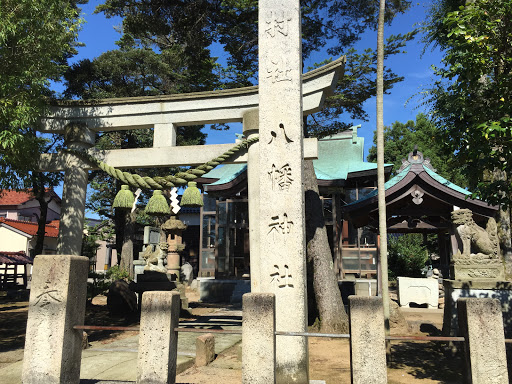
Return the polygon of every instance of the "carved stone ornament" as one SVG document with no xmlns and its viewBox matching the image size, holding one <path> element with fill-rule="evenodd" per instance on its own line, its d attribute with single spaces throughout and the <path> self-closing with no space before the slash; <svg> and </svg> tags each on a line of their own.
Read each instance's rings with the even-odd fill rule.
<svg viewBox="0 0 512 384">
<path fill-rule="evenodd" d="M 153 246 L 151 245 L 147 247 L 142 256 L 146 262 L 144 269 L 146 271 L 153 271 L 157 272 L 166 273 L 167 270 L 163 263 L 165 258 L 167 254 L 167 243 L 162 243 L 158 244 L 153 252 Z"/>
<path fill-rule="evenodd" d="M 458 243 L 462 245 L 462 249 L 458 249 L 457 253 L 453 255 L 452 266 L 454 272 L 455 278 L 460 279 L 483 278 L 491 278 L 498 279 L 503 277 L 504 269 L 499 250 L 499 242 L 496 221 L 492 218 L 489 219 L 485 230 L 477 225 L 473 219 L 472 211 L 468 209 L 461 209 L 452 212 L 452 221 L 456 228 L 456 235 L 458 238 Z"/>
</svg>

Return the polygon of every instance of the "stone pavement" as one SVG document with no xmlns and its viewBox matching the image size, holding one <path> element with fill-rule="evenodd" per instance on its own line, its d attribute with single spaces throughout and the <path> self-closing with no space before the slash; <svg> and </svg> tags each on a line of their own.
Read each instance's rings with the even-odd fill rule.
<svg viewBox="0 0 512 384">
<path fill-rule="evenodd" d="M 82 351 L 81 374 L 81 384 L 107 384 L 112 381 L 118 384 L 135 382 L 137 373 L 137 359 L 138 335 L 111 342 L 107 344 L 93 343 L 92 347 Z M 186 321 L 180 322 L 180 327 L 204 328 L 206 334 L 208 329 L 241 329 L 242 321 L 242 310 L 220 309 L 192 321 Z M 178 374 L 194 365 L 195 355 L 195 340 L 201 333 L 180 332 L 178 339 L 178 353 L 177 370 Z M 22 360 L 0 369 L 0 383 L 5 384 L 21 384 Z M 238 343 L 241 339 L 241 334 L 215 334 L 215 352 L 218 354 Z"/>
</svg>

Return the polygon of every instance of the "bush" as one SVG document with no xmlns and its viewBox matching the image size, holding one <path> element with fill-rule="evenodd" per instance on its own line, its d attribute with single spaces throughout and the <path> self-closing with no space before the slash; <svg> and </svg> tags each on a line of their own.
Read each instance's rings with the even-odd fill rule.
<svg viewBox="0 0 512 384">
<path fill-rule="evenodd" d="M 406 234 L 402 235 L 390 235 L 388 238 L 388 255 L 389 275 L 390 279 L 395 279 L 399 276 L 412 277 L 421 277 L 422 273 L 421 270 L 425 267 L 428 257 L 427 247 L 423 243 L 423 238 L 421 234 Z"/>
</svg>

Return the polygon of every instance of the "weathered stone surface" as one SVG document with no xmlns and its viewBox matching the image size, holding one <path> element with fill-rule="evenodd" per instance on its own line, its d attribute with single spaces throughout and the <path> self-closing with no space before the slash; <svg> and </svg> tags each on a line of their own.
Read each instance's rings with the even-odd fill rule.
<svg viewBox="0 0 512 384">
<path fill-rule="evenodd" d="M 485 230 L 478 225 L 473 221 L 472 211 L 468 209 L 459 209 L 452 212 L 452 220 L 456 228 L 458 246 L 458 250 L 453 256 L 451 263 L 451 273 L 454 278 L 463 280 L 468 279 L 483 278 L 500 279 L 504 279 L 504 267 L 500 255 L 496 221 L 492 218 L 489 219 Z"/>
<path fill-rule="evenodd" d="M 382 298 L 376 297 L 371 297 L 349 296 L 350 308 L 350 325 L 351 371 L 353 384 L 382 384 L 387 383 L 386 350 L 385 343 L 384 320 L 382 302 Z"/>
<path fill-rule="evenodd" d="M 201 366 L 205 366 L 212 362 L 215 358 L 215 338 L 213 334 L 206 334 L 200 336 L 196 338 L 196 352 L 195 365 L 199 367 Z"/>
<path fill-rule="evenodd" d="M 22 382 L 26 384 L 71 384 L 79 382 L 80 374 L 80 364 L 82 348 L 82 331 L 74 330 L 72 326 L 83 325 L 85 312 L 87 275 L 89 267 L 89 261 L 87 257 L 64 255 L 38 255 L 34 262 L 24 356 Z"/>
<path fill-rule="evenodd" d="M 508 376 L 502 316 L 500 302 L 495 299 L 462 298 L 457 301 L 459 316 L 459 328 L 461 335 L 467 339 L 464 345 L 466 359 L 465 382 L 475 384 L 504 384 L 508 383 Z"/>
<path fill-rule="evenodd" d="M 275 369 L 276 339 L 274 334 L 275 330 L 275 310 L 276 302 L 274 294 L 254 293 L 248 293 L 243 296 L 242 350 L 242 384 L 271 384 L 276 382 Z"/>
<path fill-rule="evenodd" d="M 304 150 L 303 146 L 301 74 L 302 70 L 300 5 L 298 0 L 261 0 L 259 4 L 259 193 L 260 204 L 259 213 L 260 258 L 265 261 L 261 263 L 261 292 L 270 292 L 276 294 L 276 326 L 278 331 L 304 332 L 307 328 L 306 270 L 305 257 L 305 224 L 303 178 L 303 164 Z M 276 383 L 308 383 L 308 351 L 306 337 L 277 336 L 276 347 Z"/>
<path fill-rule="evenodd" d="M 428 304 L 429 308 L 437 308 L 438 306 L 439 290 L 438 281 L 434 279 L 424 278 L 418 278 L 398 277 L 398 295 L 400 306 L 409 307 L 409 303 L 422 304 Z"/>
<path fill-rule="evenodd" d="M 135 97 L 86 101 L 80 100 L 72 101 L 66 100 L 61 105 L 50 107 L 48 116 L 42 118 L 42 131 L 62 132 L 69 123 L 78 120 L 84 121 L 91 130 L 98 131 L 113 131 L 123 129 L 130 129 L 148 128 L 156 125 L 157 131 L 162 129 L 173 130 L 175 126 L 242 121 L 243 114 L 248 110 L 258 107 L 258 87 L 241 88 L 208 92 L 200 92 L 185 94 Z M 318 112 L 327 94 L 335 88 L 338 76 L 343 70 L 345 58 L 343 57 L 303 75 L 304 111 L 308 114 Z M 154 147 L 160 146 L 162 141 L 154 140 Z M 157 139 L 162 138 L 163 132 L 157 132 Z M 172 137 L 172 133 L 164 136 Z M 130 157 L 124 160 L 131 161 Z M 165 144 L 170 142 L 166 139 Z"/>
<path fill-rule="evenodd" d="M 175 291 L 167 292 L 151 291 L 153 292 L 145 292 L 142 296 L 142 309 L 140 325 L 139 347 L 137 373 L 137 384 L 174 384 L 176 379 L 176 366 L 178 334 L 173 330 L 179 325 L 180 297 L 180 293 Z"/>
</svg>

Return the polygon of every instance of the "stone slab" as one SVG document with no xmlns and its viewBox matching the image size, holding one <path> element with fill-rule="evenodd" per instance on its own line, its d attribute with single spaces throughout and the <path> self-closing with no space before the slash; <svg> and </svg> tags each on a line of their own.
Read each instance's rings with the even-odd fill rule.
<svg viewBox="0 0 512 384">
<path fill-rule="evenodd" d="M 488 262 L 487 264 L 453 264 L 450 266 L 451 276 L 458 280 L 468 280 L 485 278 L 489 278 L 495 280 L 503 280 L 505 277 L 505 272 L 503 263 L 499 260 L 493 261 L 492 263 Z"/>
<path fill-rule="evenodd" d="M 427 304 L 429 308 L 438 308 L 439 291 L 439 287 L 437 279 L 424 278 L 420 278 L 398 277 L 398 293 L 399 305 L 402 307 L 409 307 L 409 303 L 422 304 Z"/>
<path fill-rule="evenodd" d="M 177 350 L 178 334 L 173 330 L 179 325 L 180 300 L 180 296 L 179 292 L 173 291 L 168 292 L 156 291 L 146 292 L 142 295 L 142 309 L 140 325 L 139 346 L 137 370 L 137 383 L 144 384 L 172 384 L 175 382 L 177 362 Z"/>
<path fill-rule="evenodd" d="M 461 298 L 458 301 L 460 335 L 465 337 L 464 349 L 466 359 L 465 382 L 475 384 L 508 384 L 507 358 L 506 353 L 500 302 L 496 299 Z"/>
<path fill-rule="evenodd" d="M 29 384 L 78 383 L 80 376 L 80 362 L 82 351 L 82 331 L 74 330 L 74 325 L 83 325 L 85 313 L 87 275 L 89 267 L 89 261 L 88 257 L 65 255 L 37 255 L 34 260 L 27 326 L 23 366 L 23 383 Z"/>
<path fill-rule="evenodd" d="M 213 334 L 207 334 L 196 337 L 196 351 L 195 362 L 196 366 L 205 366 L 212 362 L 215 358 L 215 338 Z"/>
<path fill-rule="evenodd" d="M 351 370 L 352 384 L 383 384 L 387 383 L 386 349 L 385 343 L 384 320 L 382 298 L 378 297 L 349 296 L 350 330 Z"/>
</svg>

